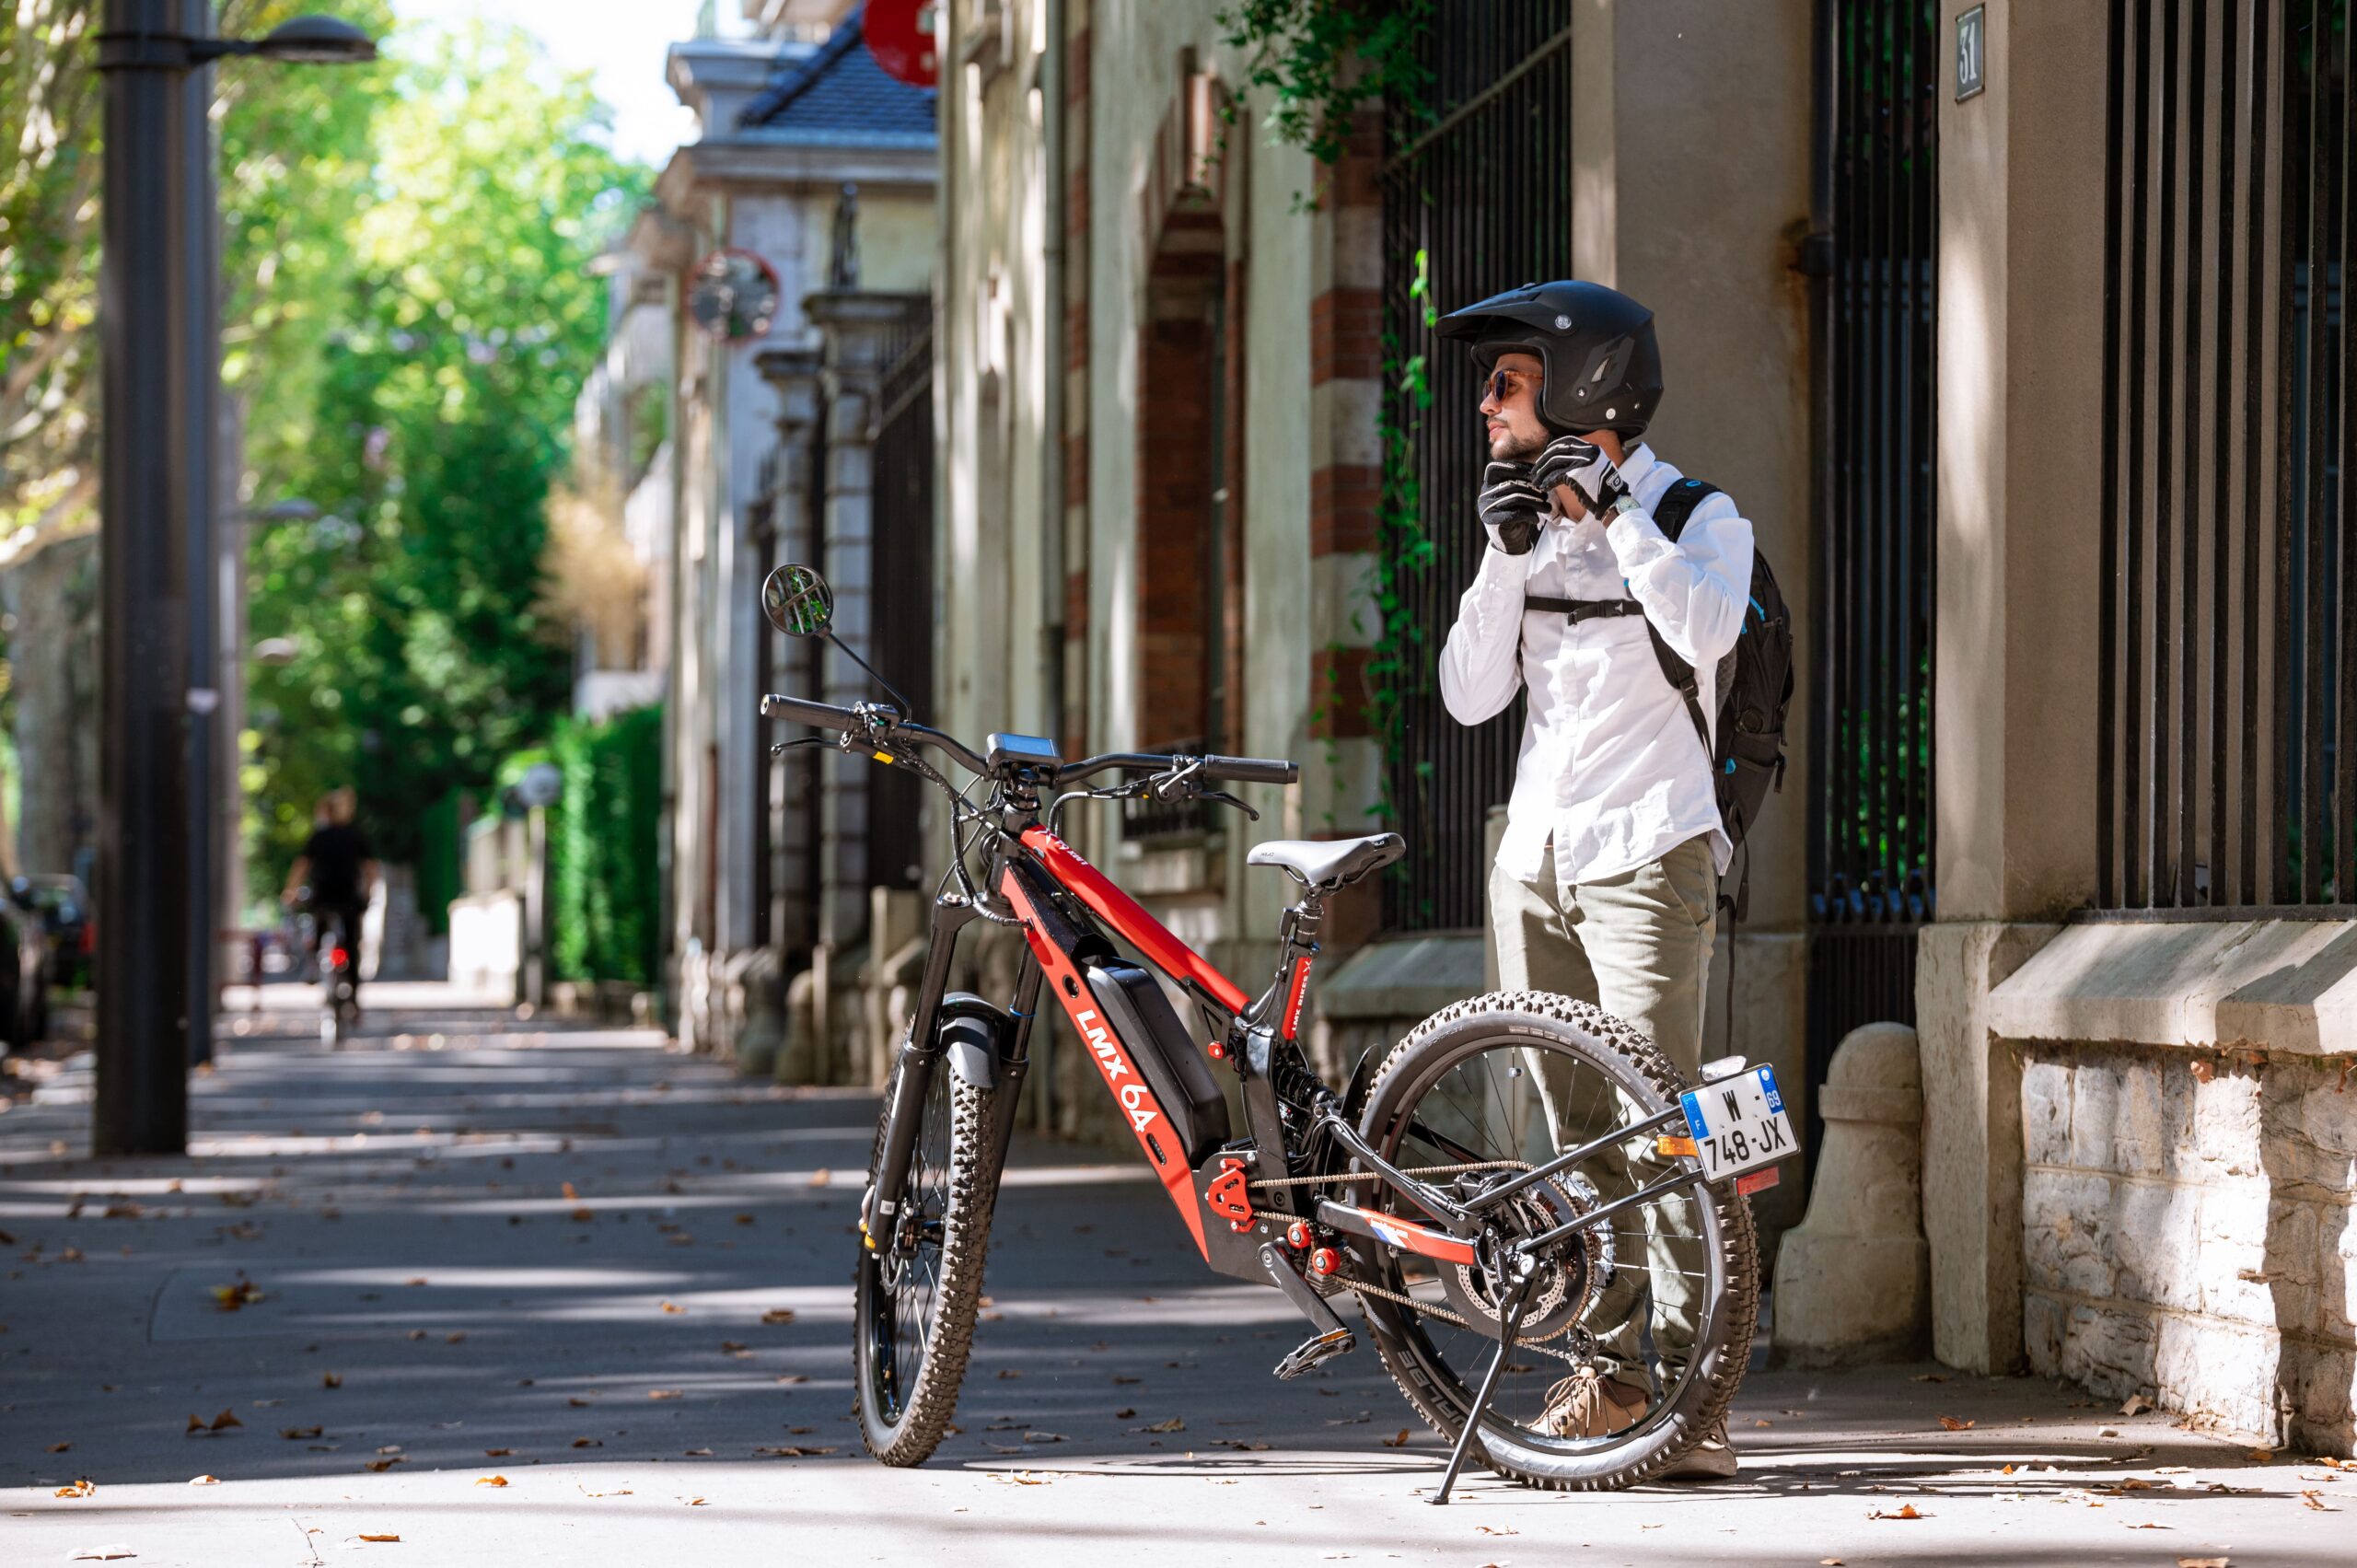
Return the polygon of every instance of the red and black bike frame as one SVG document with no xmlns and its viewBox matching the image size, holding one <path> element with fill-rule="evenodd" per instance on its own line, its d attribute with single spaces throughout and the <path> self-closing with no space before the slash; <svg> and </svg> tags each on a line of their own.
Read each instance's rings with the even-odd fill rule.
<svg viewBox="0 0 2357 1568">
<path fill-rule="evenodd" d="M 1284 1287 L 1299 1306 L 1302 1260 L 1277 1267 L 1277 1249 L 1305 1250 L 1304 1237 L 1343 1231 L 1453 1263 L 1473 1263 L 1480 1221 L 1421 1182 L 1393 1170 L 1337 1112 L 1340 1104 L 1307 1069 L 1297 1036 L 1316 951 L 1320 901 L 1313 890 L 1287 913 L 1275 975 L 1258 999 L 1248 995 L 1037 819 L 1036 802 L 1018 796 L 1004 802 L 988 884 L 1020 926 L 1028 947 L 1009 1008 L 946 988 L 958 934 L 981 912 L 955 895 L 936 901 L 927 963 L 895 1081 L 893 1112 L 864 1219 L 873 1248 L 890 1237 L 932 1074 L 945 1060 L 966 1077 L 1000 1086 L 996 1154 L 1003 1156 L 1028 1058 L 1028 1041 L 1042 988 L 1056 997 L 1202 1259 L 1219 1273 Z M 1109 930 L 1210 1013 L 1220 1026 L 1213 1040 L 1180 1045 L 1102 1005 L 1089 970 L 1116 955 Z M 1239 1133 L 1190 1161 L 1157 1084 L 1173 1076 L 1141 1059 L 1196 1049 L 1237 1074 L 1246 1121 Z M 1307 1188 L 1270 1187 L 1254 1195 L 1253 1184 L 1338 1168 L 1355 1156 L 1362 1169 L 1408 1196 L 1439 1228 L 1352 1203 L 1295 1198 Z"/>
</svg>

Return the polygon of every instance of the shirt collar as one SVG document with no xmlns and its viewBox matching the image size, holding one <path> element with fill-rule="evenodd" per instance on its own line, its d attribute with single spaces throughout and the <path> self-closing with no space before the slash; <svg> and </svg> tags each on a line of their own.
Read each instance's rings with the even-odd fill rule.
<svg viewBox="0 0 2357 1568">
<path fill-rule="evenodd" d="M 1641 442 L 1626 452 L 1624 459 L 1618 466 L 1623 479 L 1632 490 L 1639 486 L 1655 465 L 1657 460 L 1647 444 Z"/>
</svg>

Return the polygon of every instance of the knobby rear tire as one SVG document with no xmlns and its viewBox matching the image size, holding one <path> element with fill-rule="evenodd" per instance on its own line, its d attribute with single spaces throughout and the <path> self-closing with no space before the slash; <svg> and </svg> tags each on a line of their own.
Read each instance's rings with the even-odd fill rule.
<svg viewBox="0 0 2357 1568">
<path fill-rule="evenodd" d="M 1724 1183 L 1697 1186 L 1715 1242 L 1713 1260 L 1723 1285 L 1704 1306 L 1705 1319 L 1693 1349 L 1694 1372 L 1672 1398 L 1664 1418 L 1623 1443 L 1574 1454 L 1525 1440 L 1523 1430 L 1492 1418 L 1484 1422 L 1469 1453 L 1504 1479 L 1549 1490 L 1612 1491 L 1644 1482 L 1682 1457 L 1723 1422 L 1747 1369 L 1759 1307 L 1757 1237 L 1747 1201 Z M 1376 1076 L 1361 1131 L 1380 1149 L 1403 1099 L 1503 1036 L 1543 1037 L 1593 1060 L 1608 1051 L 1641 1080 L 1652 1111 L 1668 1107 L 1689 1085 L 1644 1035 L 1591 1005 L 1552 993 L 1495 993 L 1457 1004 L 1427 1018 L 1394 1049 Z M 1377 1297 L 1361 1297 L 1380 1359 L 1403 1395 L 1439 1436 L 1453 1446 L 1462 1427 L 1470 1395 L 1409 1310 Z M 1354 1237 L 1361 1266 L 1380 1274 L 1382 1249 Z"/>
<path fill-rule="evenodd" d="M 862 1437 L 872 1457 L 888 1465 L 912 1468 L 935 1453 L 952 1420 L 970 1357 L 998 1181 L 997 1150 L 992 1133 L 998 1089 L 968 1083 L 945 1058 L 932 1070 L 949 1084 L 950 1109 L 949 1180 L 944 1219 L 941 1272 L 933 1324 L 916 1372 L 902 1393 L 897 1416 L 886 1409 L 879 1395 L 871 1317 L 882 1283 L 878 1256 L 867 1249 L 864 1237 L 855 1269 L 854 1316 L 854 1380 Z M 867 1167 L 872 1184 L 880 1159 L 886 1119 L 894 1097 L 888 1086 Z"/>
</svg>

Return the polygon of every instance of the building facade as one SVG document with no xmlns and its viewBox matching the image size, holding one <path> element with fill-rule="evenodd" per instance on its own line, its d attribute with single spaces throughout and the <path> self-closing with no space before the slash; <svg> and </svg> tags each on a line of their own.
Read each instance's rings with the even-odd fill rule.
<svg viewBox="0 0 2357 1568">
<path fill-rule="evenodd" d="M 1955 1365 L 2061 1373 L 2230 1428 L 2348 1453 L 2357 1368 L 2357 1102 L 2339 1091 L 2357 1043 L 2357 525 L 2340 476 L 2350 459 L 2350 28 L 2346 0 L 2143 6 L 2119 0 L 1646 0 L 1434 1 L 1422 101 L 1365 112 L 1331 167 L 1263 134 L 1270 101 L 1212 0 L 951 0 L 942 17 L 935 723 L 1054 734 L 1068 752 L 1187 744 L 1302 761 L 1300 785 L 1246 791 L 1261 820 L 1098 808 L 1072 836 L 1231 974 L 1257 977 L 1284 889 L 1242 864 L 1253 838 L 1401 829 L 1412 855 L 1341 923 L 1320 1000 L 1327 1067 L 1484 984 L 1480 885 L 1519 717 L 1468 731 L 1439 711 L 1430 666 L 1480 547 L 1472 374 L 1430 332 L 1428 313 L 1549 274 L 1610 283 L 1655 310 L 1670 388 L 1648 441 L 1736 497 L 1795 614 L 1802 671 L 1783 786 L 1749 844 L 1749 907 L 1713 970 L 1713 1040 L 1772 1063 L 1803 1108 L 1848 1030 L 1878 1020 L 1916 1026 L 1922 1062 L 1932 1343 Z M 1065 1051 L 1035 1077 L 1034 1119 L 1086 1131 L 1091 1083 Z M 1771 1235 L 1800 1217 L 1805 1170 L 1759 1205 Z"/>
</svg>

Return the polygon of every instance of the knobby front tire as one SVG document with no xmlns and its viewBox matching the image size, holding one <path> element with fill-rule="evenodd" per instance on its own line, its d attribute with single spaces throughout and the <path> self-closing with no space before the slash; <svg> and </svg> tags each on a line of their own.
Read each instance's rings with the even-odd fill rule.
<svg viewBox="0 0 2357 1568">
<path fill-rule="evenodd" d="M 1695 1237 L 1685 1245 L 1701 1281 L 1697 1327 L 1688 1365 L 1676 1387 L 1663 1391 L 1632 1428 L 1609 1437 L 1573 1441 L 1533 1429 L 1527 1393 L 1518 1420 L 1504 1391 L 1484 1420 L 1470 1453 L 1500 1476 L 1527 1485 L 1553 1490 L 1612 1490 L 1643 1482 L 1684 1455 L 1723 1421 L 1747 1367 L 1759 1310 L 1758 1242 L 1747 1201 L 1724 1182 L 1683 1189 Z M 1507 1047 L 1523 1062 L 1549 1061 L 1564 1072 L 1586 1074 L 1609 1086 L 1640 1118 L 1669 1108 L 1686 1085 L 1679 1072 L 1637 1030 L 1588 1004 L 1551 993 L 1498 993 L 1461 1002 L 1428 1018 L 1396 1047 L 1378 1074 L 1362 1124 L 1363 1133 L 1387 1156 L 1407 1166 L 1420 1106 L 1434 1120 L 1450 1076 Z M 1377 1297 L 1361 1297 L 1381 1360 L 1404 1395 L 1443 1440 L 1454 1444 L 1472 1402 L 1476 1365 L 1496 1344 L 1436 1317 Z M 1392 1289 L 1444 1304 L 1430 1280 L 1419 1284 L 1401 1272 L 1402 1257 L 1374 1241 L 1353 1238 L 1360 1268 Z M 1573 1367 L 1522 1341 L 1508 1361 L 1543 1376 L 1569 1373 Z M 1645 1279 L 1647 1264 L 1641 1249 L 1617 1265 Z M 1545 1150 L 1457 1150 L 1464 1153 L 1544 1157 Z M 1372 1183 L 1361 1187 L 1362 1201 L 1389 1202 Z M 1636 1238 L 1625 1236 L 1616 1244 L 1626 1252 Z"/>
<path fill-rule="evenodd" d="M 883 1464 L 904 1467 L 921 1464 L 934 1453 L 950 1424 L 967 1367 L 981 1296 L 990 1228 L 998 1181 L 997 1153 L 991 1132 L 998 1089 L 967 1083 L 946 1057 L 935 1063 L 904 1205 L 926 1204 L 922 1225 L 937 1227 L 937 1243 L 922 1241 L 903 1265 L 898 1282 L 888 1281 L 886 1259 L 862 1240 L 856 1266 L 853 1333 L 857 1412 L 865 1446 Z M 868 1176 L 874 1180 L 893 1094 L 888 1086 L 871 1155 Z M 878 1220 L 878 1247 L 891 1245 Z"/>
</svg>

